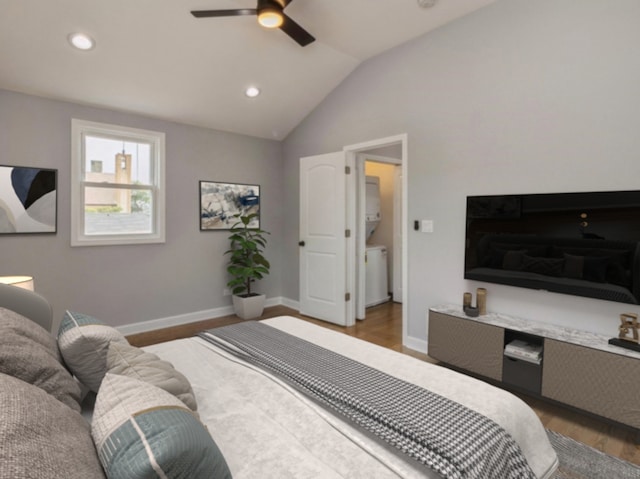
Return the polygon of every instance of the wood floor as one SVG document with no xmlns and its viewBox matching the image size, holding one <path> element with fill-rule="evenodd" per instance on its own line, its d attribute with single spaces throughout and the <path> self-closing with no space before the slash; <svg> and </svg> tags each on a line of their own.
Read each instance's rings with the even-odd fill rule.
<svg viewBox="0 0 640 479">
<path fill-rule="evenodd" d="M 632 431 L 554 404 L 524 395 L 518 394 L 537 414 L 545 427 L 609 454 L 636 464 L 640 466 L 640 445 L 636 443 L 636 435 Z M 425 355 L 402 346 L 402 305 L 391 302 L 367 309 L 367 319 L 347 328 L 335 325 L 300 315 L 292 309 L 282 306 L 267 308 L 261 319 L 284 315 L 294 316 L 305 320 L 418 358 L 433 363 L 438 362 Z M 134 335 L 127 338 L 132 345 L 143 346 L 180 338 L 189 337 L 200 331 L 241 321 L 236 315 L 220 318 Z"/>
</svg>

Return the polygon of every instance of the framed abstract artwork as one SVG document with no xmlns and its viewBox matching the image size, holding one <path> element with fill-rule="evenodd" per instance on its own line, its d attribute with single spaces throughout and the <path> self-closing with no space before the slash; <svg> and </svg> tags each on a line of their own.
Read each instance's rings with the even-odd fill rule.
<svg viewBox="0 0 640 479">
<path fill-rule="evenodd" d="M 260 185 L 253 185 L 204 181 L 200 181 L 199 191 L 200 195 L 200 231 L 217 230 L 229 230 L 238 220 L 233 216 L 237 214 L 248 215 L 253 213 L 258 214 L 248 226 L 252 228 L 260 228 Z"/>
<path fill-rule="evenodd" d="M 57 170 L 31 167 L 13 166 L 6 166 L 0 165 L 0 234 L 55 234 L 57 226 Z"/>
</svg>

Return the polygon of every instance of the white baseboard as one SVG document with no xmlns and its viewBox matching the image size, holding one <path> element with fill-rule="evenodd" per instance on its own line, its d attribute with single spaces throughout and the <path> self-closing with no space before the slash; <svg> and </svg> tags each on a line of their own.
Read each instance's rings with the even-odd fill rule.
<svg viewBox="0 0 640 479">
<path fill-rule="evenodd" d="M 287 298 L 281 298 L 281 305 L 288 307 L 297 311 L 299 311 L 300 310 L 300 306 L 299 301 L 295 301 Z"/>
<path fill-rule="evenodd" d="M 229 306 L 199 311 L 173 316 L 140 322 L 119 326 L 116 329 L 126 336 L 190 323 L 232 315 L 234 313 L 233 306 Z M 273 298 L 268 298 L 265 303 L 265 307 L 269 307 L 282 305 L 290 308 L 299 311 L 299 302 L 283 297 L 277 297 Z M 412 337 L 406 337 L 404 345 L 409 348 L 426 354 L 428 351 L 428 343 L 424 340 Z"/>
<path fill-rule="evenodd" d="M 408 348 L 428 355 L 428 341 L 424 340 L 413 337 L 404 337 L 403 345 Z"/>
<path fill-rule="evenodd" d="M 126 336 L 185 324 L 222 317 L 234 314 L 233 306 L 229 306 L 193 312 L 169 317 L 161 318 L 119 326 L 116 329 Z M 294 306 L 289 306 L 289 303 L 295 303 L 290 300 L 280 297 L 268 298 L 265 303 L 265 307 L 270 307 L 280 305 L 284 305 L 297 310 Z"/>
</svg>

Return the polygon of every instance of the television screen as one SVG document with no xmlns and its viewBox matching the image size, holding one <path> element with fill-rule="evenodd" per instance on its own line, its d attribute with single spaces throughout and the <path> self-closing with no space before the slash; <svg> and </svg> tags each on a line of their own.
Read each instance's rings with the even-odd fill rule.
<svg viewBox="0 0 640 479">
<path fill-rule="evenodd" d="M 467 196 L 465 258 L 465 279 L 543 290 L 632 304 L 640 304 L 640 191 L 601 192 L 478 196 Z"/>
</svg>

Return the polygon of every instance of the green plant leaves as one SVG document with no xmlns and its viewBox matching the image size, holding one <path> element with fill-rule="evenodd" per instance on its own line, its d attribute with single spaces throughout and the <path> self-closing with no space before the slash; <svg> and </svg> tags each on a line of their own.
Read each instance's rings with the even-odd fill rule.
<svg viewBox="0 0 640 479">
<path fill-rule="evenodd" d="M 234 294 L 246 293 L 251 295 L 251 283 L 256 280 L 261 279 L 269 273 L 270 264 L 263 254 L 263 250 L 267 244 L 265 236 L 270 233 L 259 228 L 253 229 L 247 227 L 258 214 L 253 213 L 245 216 L 238 214 L 233 216 L 239 220 L 232 226 L 229 238 L 231 248 L 224 253 L 230 255 L 227 271 L 233 278 L 226 284 Z"/>
</svg>

